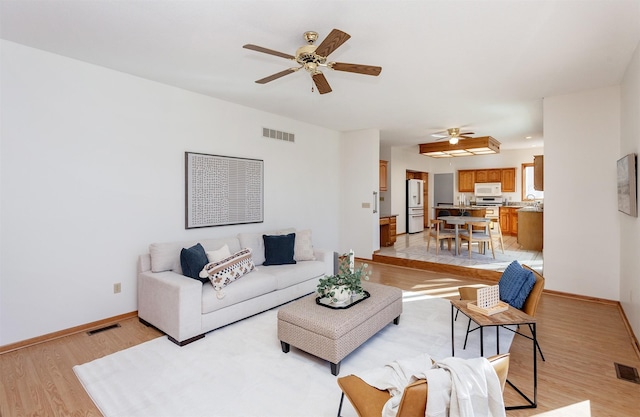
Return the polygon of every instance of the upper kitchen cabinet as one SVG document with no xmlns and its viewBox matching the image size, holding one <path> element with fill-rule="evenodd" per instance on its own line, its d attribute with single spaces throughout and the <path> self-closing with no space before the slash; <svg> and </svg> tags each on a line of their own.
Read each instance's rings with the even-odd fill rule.
<svg viewBox="0 0 640 417">
<path fill-rule="evenodd" d="M 379 183 L 380 191 L 387 191 L 387 181 L 388 165 L 388 161 L 380 160 L 379 171 Z"/>
<path fill-rule="evenodd" d="M 516 192 L 516 168 L 498 168 L 496 169 L 466 170 L 458 170 L 458 191 L 461 193 L 471 193 L 475 192 L 474 183 L 501 183 L 503 192 Z"/>
<path fill-rule="evenodd" d="M 537 191 L 543 191 L 544 167 L 543 155 L 535 155 L 534 158 L 534 189 Z"/>
<path fill-rule="evenodd" d="M 501 182 L 502 186 L 502 192 L 516 192 L 516 168 L 505 168 L 500 170 L 500 179 L 496 182 Z"/>
<path fill-rule="evenodd" d="M 474 193 L 474 185 L 476 181 L 476 170 L 458 170 L 458 192 L 467 192 Z"/>
<path fill-rule="evenodd" d="M 501 182 L 501 169 L 484 169 L 482 170 L 476 170 L 475 175 L 475 183 L 494 183 Z"/>
</svg>

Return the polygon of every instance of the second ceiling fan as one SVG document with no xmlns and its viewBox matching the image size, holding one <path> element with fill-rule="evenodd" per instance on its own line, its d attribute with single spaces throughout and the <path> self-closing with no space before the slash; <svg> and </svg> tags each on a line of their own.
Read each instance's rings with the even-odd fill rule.
<svg viewBox="0 0 640 417">
<path fill-rule="evenodd" d="M 243 48 L 281 57 L 296 62 L 300 66 L 289 68 L 256 81 L 255 82 L 259 84 L 264 84 L 295 72 L 303 68 L 310 74 L 317 89 L 320 94 L 325 94 L 331 92 L 332 90 L 326 78 L 320 68 L 328 68 L 333 70 L 350 72 L 374 76 L 379 75 L 382 68 L 378 66 L 355 64 L 336 62 L 328 62 L 327 57 L 334 51 L 350 38 L 349 34 L 334 28 L 327 37 L 318 45 L 313 45 L 318 38 L 318 34 L 312 31 L 304 32 L 303 37 L 307 43 L 296 50 L 295 56 L 251 44 L 244 45 Z"/>
<path fill-rule="evenodd" d="M 468 135 L 473 135 L 475 132 L 460 132 L 460 128 L 450 128 L 445 131 L 439 132 L 432 134 L 432 137 L 438 138 L 436 142 L 441 140 L 448 139 L 450 144 L 454 145 L 458 143 L 459 139 L 468 139 L 472 138 Z M 448 135 L 444 135 L 445 132 Z"/>
</svg>

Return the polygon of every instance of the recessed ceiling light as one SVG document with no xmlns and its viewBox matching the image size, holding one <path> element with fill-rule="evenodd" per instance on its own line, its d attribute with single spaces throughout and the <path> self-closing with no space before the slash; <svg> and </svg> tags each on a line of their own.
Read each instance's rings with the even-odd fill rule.
<svg viewBox="0 0 640 417">
<path fill-rule="evenodd" d="M 532 136 L 526 136 L 525 139 L 532 139 Z"/>
</svg>

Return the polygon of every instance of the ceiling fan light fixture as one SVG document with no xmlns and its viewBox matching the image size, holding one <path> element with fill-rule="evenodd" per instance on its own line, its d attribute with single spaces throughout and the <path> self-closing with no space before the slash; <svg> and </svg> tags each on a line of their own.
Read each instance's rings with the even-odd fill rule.
<svg viewBox="0 0 640 417">
<path fill-rule="evenodd" d="M 453 156 L 444 152 L 436 151 L 438 152 L 433 152 L 425 153 L 424 155 L 436 158 L 449 158 Z"/>
<path fill-rule="evenodd" d="M 449 139 L 449 143 L 453 145 L 457 144 L 459 142 L 459 138 L 457 137 L 452 137 Z"/>
<path fill-rule="evenodd" d="M 441 154 L 445 154 L 449 157 L 454 156 L 466 156 L 492 154 L 500 153 L 500 142 L 490 136 L 459 139 L 455 145 L 448 142 L 435 142 L 419 144 L 419 153 L 431 157 L 447 157 Z"/>
</svg>

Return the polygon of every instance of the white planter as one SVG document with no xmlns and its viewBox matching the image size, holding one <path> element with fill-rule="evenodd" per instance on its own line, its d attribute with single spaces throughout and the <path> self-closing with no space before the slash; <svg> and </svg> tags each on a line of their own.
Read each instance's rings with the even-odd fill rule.
<svg viewBox="0 0 640 417">
<path fill-rule="evenodd" d="M 331 303 L 335 305 L 340 305 L 345 303 L 349 301 L 351 297 L 351 290 L 344 286 L 335 286 L 331 289 L 334 293 Z"/>
</svg>

